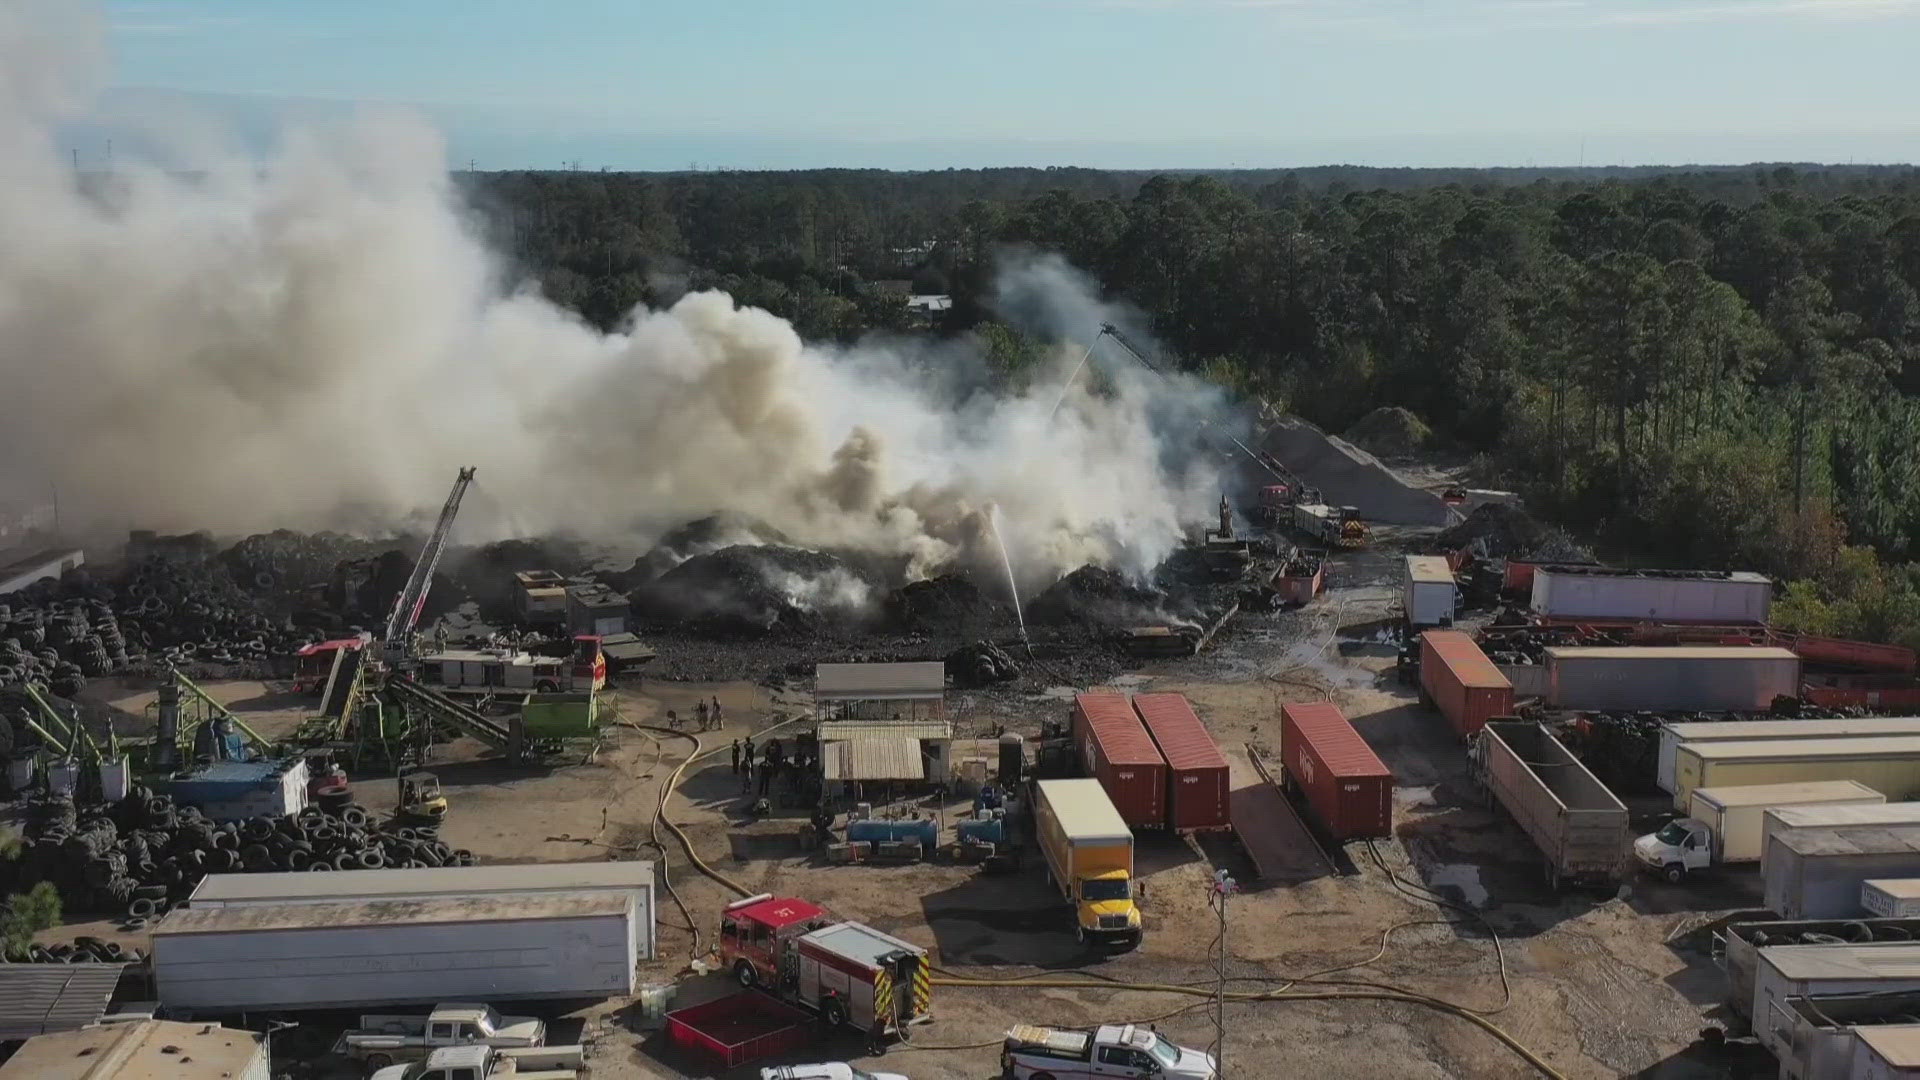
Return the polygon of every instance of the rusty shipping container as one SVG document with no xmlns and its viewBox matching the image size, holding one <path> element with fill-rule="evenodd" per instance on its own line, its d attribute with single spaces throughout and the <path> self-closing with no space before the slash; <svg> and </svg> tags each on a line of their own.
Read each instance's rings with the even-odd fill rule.
<svg viewBox="0 0 1920 1080">
<path fill-rule="evenodd" d="M 1337 841 L 1391 836 L 1392 774 L 1337 706 L 1329 702 L 1287 704 L 1283 706 L 1281 731 L 1283 770 L 1288 783 L 1302 791 L 1323 825 Z"/>
<path fill-rule="evenodd" d="M 1132 706 L 1165 759 L 1167 767 L 1167 825 L 1181 832 L 1229 828 L 1229 768 L 1215 741 L 1184 695 L 1169 693 L 1135 695 Z"/>
<path fill-rule="evenodd" d="M 1076 694 L 1072 717 L 1073 736 L 1082 762 L 1089 774 L 1098 779 L 1120 815 L 1131 828 L 1164 828 L 1166 823 L 1166 761 L 1125 695 L 1110 693 Z"/>
<path fill-rule="evenodd" d="M 1433 629 L 1424 633 L 1421 640 L 1420 679 L 1423 695 L 1444 714 L 1458 735 L 1464 738 L 1478 732 L 1489 718 L 1512 715 L 1514 704 L 1513 687 L 1466 632 Z"/>
</svg>

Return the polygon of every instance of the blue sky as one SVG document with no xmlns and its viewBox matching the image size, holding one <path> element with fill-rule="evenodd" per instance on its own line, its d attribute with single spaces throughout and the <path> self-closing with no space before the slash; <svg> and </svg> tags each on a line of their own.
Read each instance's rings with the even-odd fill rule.
<svg viewBox="0 0 1920 1080">
<path fill-rule="evenodd" d="M 911 168 L 1013 164 L 1080 164 L 1111 167 L 1271 167 L 1343 162 L 1389 165 L 1635 164 L 1771 160 L 1912 161 L 1920 158 L 1920 0 L 705 0 L 106 0 L 106 20 L 115 69 L 110 108 L 184 99 L 260 130 L 277 114 L 342 111 L 365 104 L 418 107 L 446 130 L 451 158 L 485 168 L 552 167 L 577 158 L 585 168 L 872 166 Z"/>
</svg>

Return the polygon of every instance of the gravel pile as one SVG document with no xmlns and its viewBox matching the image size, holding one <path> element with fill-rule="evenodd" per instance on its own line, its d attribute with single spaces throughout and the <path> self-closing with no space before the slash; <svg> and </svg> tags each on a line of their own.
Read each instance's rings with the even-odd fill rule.
<svg viewBox="0 0 1920 1080">
<path fill-rule="evenodd" d="M 1483 557 L 1515 559 L 1532 562 L 1590 563 L 1594 560 L 1591 550 L 1579 545 L 1565 531 L 1540 523 L 1518 507 L 1498 503 L 1487 503 L 1475 508 L 1465 520 L 1441 532 L 1434 541 L 1442 549 L 1454 550 L 1469 548 Z"/>
</svg>

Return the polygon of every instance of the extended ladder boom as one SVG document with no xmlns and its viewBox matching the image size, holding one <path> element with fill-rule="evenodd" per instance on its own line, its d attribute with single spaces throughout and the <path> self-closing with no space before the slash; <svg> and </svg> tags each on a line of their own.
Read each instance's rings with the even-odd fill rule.
<svg viewBox="0 0 1920 1080">
<path fill-rule="evenodd" d="M 1124 348 L 1136 361 L 1163 380 L 1168 380 L 1168 375 L 1155 364 L 1113 324 L 1103 324 L 1100 334 L 1096 336 L 1096 342 L 1099 336 L 1109 337 Z M 1249 447 L 1241 440 L 1230 433 L 1225 433 L 1225 437 L 1240 451 L 1257 465 L 1279 479 L 1291 481 L 1297 479 L 1289 475 L 1284 476 L 1268 461 Z M 1212 423 L 1203 417 L 1200 422 L 1203 427 L 1213 427 Z"/>
<path fill-rule="evenodd" d="M 436 567 L 445 548 L 462 500 L 473 479 L 475 468 L 469 467 L 460 470 L 435 527 L 428 539 L 405 587 L 398 596 L 385 628 L 384 647 L 389 655 L 406 650 L 406 640 L 420 619 Z"/>
</svg>

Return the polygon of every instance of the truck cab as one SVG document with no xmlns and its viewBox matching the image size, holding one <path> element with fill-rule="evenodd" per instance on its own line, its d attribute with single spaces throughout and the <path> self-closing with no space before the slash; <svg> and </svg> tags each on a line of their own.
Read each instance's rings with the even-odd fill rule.
<svg viewBox="0 0 1920 1080">
<path fill-rule="evenodd" d="M 1670 821 L 1659 830 L 1634 840 L 1633 849 L 1636 860 L 1650 870 L 1663 876 L 1668 880 L 1677 883 L 1690 871 L 1707 868 L 1713 861 L 1713 849 L 1711 829 L 1705 822 L 1692 818 L 1677 818 Z"/>
<path fill-rule="evenodd" d="M 1133 899 L 1133 884 L 1130 874 L 1124 870 L 1109 870 L 1078 877 L 1072 882 L 1080 939 L 1091 942 L 1116 937 L 1127 943 L 1138 941 L 1142 915 Z"/>
</svg>

